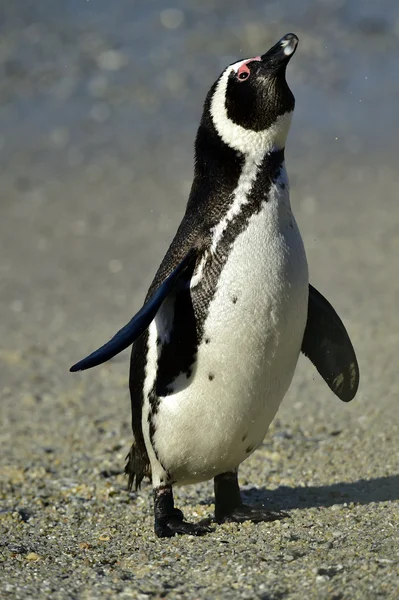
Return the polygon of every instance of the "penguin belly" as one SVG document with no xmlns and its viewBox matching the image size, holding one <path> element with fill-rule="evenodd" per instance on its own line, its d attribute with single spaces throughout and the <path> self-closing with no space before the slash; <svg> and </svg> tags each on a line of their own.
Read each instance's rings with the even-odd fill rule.
<svg viewBox="0 0 399 600">
<path fill-rule="evenodd" d="M 189 380 L 184 373 L 174 381 L 169 395 L 159 398 L 156 413 L 151 415 L 153 431 L 149 434 L 149 401 L 143 412 L 143 431 L 152 469 L 154 486 L 167 481 L 178 485 L 199 482 L 236 468 L 261 444 L 293 377 L 301 347 L 307 317 L 308 295 L 308 274 L 306 257 L 301 237 L 291 210 L 276 197 L 262 205 L 261 210 L 249 218 L 246 228 L 235 239 L 219 278 L 204 323 L 204 330 Z M 151 353 L 155 361 L 157 333 L 157 321 L 150 326 L 147 375 L 151 381 Z M 193 305 L 202 285 L 200 280 L 192 290 Z"/>
</svg>

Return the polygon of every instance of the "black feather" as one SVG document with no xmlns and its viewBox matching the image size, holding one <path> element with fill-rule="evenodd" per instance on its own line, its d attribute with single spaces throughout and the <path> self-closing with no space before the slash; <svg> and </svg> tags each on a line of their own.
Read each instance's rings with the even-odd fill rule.
<svg viewBox="0 0 399 600">
<path fill-rule="evenodd" d="M 345 327 L 333 307 L 313 286 L 309 285 L 309 297 L 307 322 L 301 350 L 311 361 L 332 391 L 344 402 L 350 402 L 356 394 L 359 384 L 359 368 L 353 347 Z"/>
</svg>

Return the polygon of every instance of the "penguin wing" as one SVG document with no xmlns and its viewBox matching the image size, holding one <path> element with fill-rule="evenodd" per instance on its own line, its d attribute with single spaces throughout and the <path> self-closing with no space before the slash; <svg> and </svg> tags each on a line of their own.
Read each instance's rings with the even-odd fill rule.
<svg viewBox="0 0 399 600">
<path fill-rule="evenodd" d="M 185 274 L 188 269 L 193 269 L 197 258 L 197 248 L 191 248 L 182 260 L 160 284 L 146 301 L 140 311 L 121 329 L 114 335 L 112 339 L 88 356 L 77 363 L 70 368 L 70 372 L 82 371 L 99 365 L 109 360 L 132 344 L 148 327 L 154 318 L 161 305 L 166 298 L 174 289 L 181 277 Z"/>
<path fill-rule="evenodd" d="M 311 361 L 332 391 L 344 402 L 348 402 L 353 399 L 357 391 L 359 383 L 359 369 L 356 357 L 351 341 L 341 320 L 332 306 L 313 286 L 309 285 L 308 317 L 301 350 Z"/>
</svg>

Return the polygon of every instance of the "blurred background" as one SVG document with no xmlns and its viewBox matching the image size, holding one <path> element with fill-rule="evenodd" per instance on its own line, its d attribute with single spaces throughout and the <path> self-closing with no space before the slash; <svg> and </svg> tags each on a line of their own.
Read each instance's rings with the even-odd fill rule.
<svg viewBox="0 0 399 600">
<path fill-rule="evenodd" d="M 225 597 L 216 585 L 239 578 L 243 598 L 283 598 L 287 589 L 301 589 L 294 598 L 359 598 L 398 597 L 393 562 L 398 550 L 398 437 L 399 171 L 399 8 L 397 0 L 175 0 L 3 0 L 0 4 L 0 452 L 0 515 L 4 525 L 5 591 L 13 597 L 97 597 L 98 585 L 108 586 L 104 597 L 113 597 L 133 576 L 145 579 L 142 589 L 151 589 L 156 578 L 169 577 L 171 587 L 182 581 L 198 599 L 198 590 L 210 585 L 208 597 Z M 149 488 L 128 494 L 122 470 L 131 439 L 127 351 L 97 370 L 71 375 L 68 367 L 111 337 L 137 311 L 182 216 L 192 180 L 193 144 L 205 94 L 223 69 L 232 61 L 262 53 L 289 31 L 297 34 L 301 43 L 287 73 L 297 104 L 286 152 L 292 204 L 306 246 L 312 283 L 332 302 L 346 325 L 360 360 L 361 384 L 356 400 L 345 406 L 336 399 L 308 361 L 301 358 L 291 387 L 262 447 L 240 468 L 240 480 L 250 503 L 264 502 L 290 511 L 291 519 L 283 524 L 223 528 L 202 541 L 204 571 L 198 570 L 197 543 L 189 538 L 172 541 L 178 558 L 153 537 Z M 212 513 L 212 482 L 180 489 L 175 495 L 191 520 Z M 260 592 L 265 582 L 277 595 Z M 319 564 L 338 565 L 337 569 L 317 569 Z M 134 597 L 135 583 L 124 597 Z"/>
<path fill-rule="evenodd" d="M 398 389 L 397 366 L 399 280 L 396 261 L 399 249 L 398 172 L 399 12 L 397 0 L 294 0 L 240 2 L 231 0 L 178 0 L 169 4 L 159 0 L 67 0 L 16 0 L 0 3 L 0 357 L 2 405 L 5 423 L 3 456 L 26 458 L 31 448 L 61 444 L 62 436 L 78 438 L 102 412 L 113 422 L 113 435 L 120 436 L 121 421 L 125 424 L 126 445 L 130 437 L 126 353 L 98 371 L 76 376 L 68 374 L 68 366 L 108 339 L 140 306 L 151 279 L 181 219 L 191 184 L 193 143 L 206 92 L 222 70 L 234 60 L 262 53 L 287 32 L 294 31 L 301 41 L 287 77 L 298 102 L 287 147 L 287 167 L 291 182 L 292 204 L 307 247 L 312 282 L 331 300 L 346 324 L 358 353 L 363 378 L 358 399 L 347 408 L 334 401 L 311 367 L 302 363 L 280 418 L 298 419 L 304 428 L 318 410 L 322 422 L 364 423 L 364 428 L 384 429 L 382 422 L 391 424 Z"/>
</svg>

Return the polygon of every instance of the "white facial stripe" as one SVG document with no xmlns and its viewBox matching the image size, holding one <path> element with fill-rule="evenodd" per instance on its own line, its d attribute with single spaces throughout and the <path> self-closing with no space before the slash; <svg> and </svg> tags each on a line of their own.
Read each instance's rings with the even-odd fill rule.
<svg viewBox="0 0 399 600">
<path fill-rule="evenodd" d="M 233 64 L 232 66 L 231 64 L 232 69 L 230 70 L 234 70 L 237 73 L 240 68 L 242 65 L 250 63 L 254 61 L 260 61 L 262 57 L 258 56 L 257 57 L 246 59 Z"/>
<path fill-rule="evenodd" d="M 215 127 L 222 140 L 230 147 L 246 155 L 251 155 L 256 161 L 260 162 L 265 153 L 274 150 L 278 150 L 284 148 L 286 139 L 291 122 L 292 113 L 286 113 L 278 117 L 271 127 L 262 131 L 255 131 L 247 129 L 235 123 L 228 117 L 225 102 L 229 76 L 231 72 L 237 72 L 241 65 L 247 62 L 248 59 L 236 63 L 228 67 L 221 76 L 218 82 L 212 98 L 210 110 L 211 116 Z"/>
<path fill-rule="evenodd" d="M 247 59 L 236 62 L 225 70 L 229 73 L 233 70 L 236 74 L 237 73 L 240 67 L 250 61 L 255 59 Z"/>
</svg>

